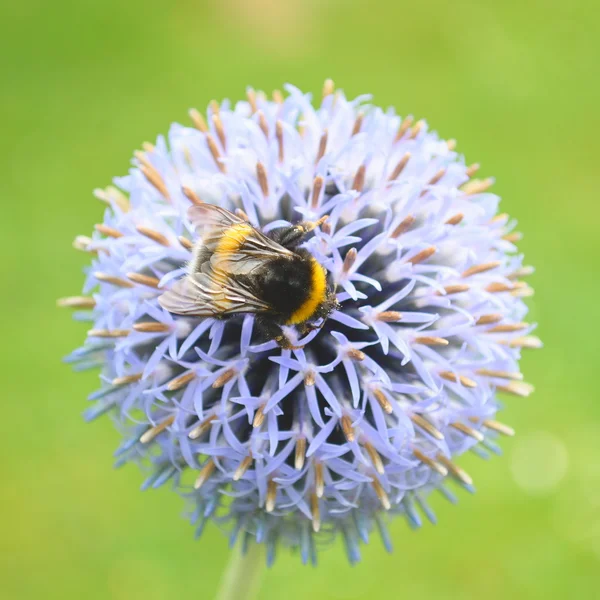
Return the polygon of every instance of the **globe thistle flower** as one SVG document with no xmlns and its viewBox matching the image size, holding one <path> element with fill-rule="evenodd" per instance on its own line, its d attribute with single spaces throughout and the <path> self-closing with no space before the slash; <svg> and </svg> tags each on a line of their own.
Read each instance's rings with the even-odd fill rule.
<svg viewBox="0 0 600 600">
<path fill-rule="evenodd" d="M 501 406 L 497 392 L 527 397 L 533 388 L 522 380 L 518 362 L 522 348 L 539 347 L 523 301 L 533 290 L 520 279 L 530 273 L 516 247 L 515 221 L 497 212 L 499 198 L 489 191 L 494 180 L 473 178 L 479 165 L 466 166 L 453 141 L 441 140 L 425 123 L 370 104 L 368 95 L 348 100 L 327 81 L 320 104 L 314 108 L 310 96 L 289 85 L 286 98 L 277 90 L 271 100 L 249 88 L 247 102 L 209 104 L 206 120 L 197 110 L 189 111 L 193 126 L 172 125 L 168 135 L 136 152 L 129 175 L 114 179 L 114 186 L 94 193 L 108 208 L 91 237 L 78 237 L 74 245 L 92 256 L 82 296 L 60 300 L 62 305 L 83 309 L 75 317 L 92 323 L 84 346 L 67 357 L 77 370 L 100 367 L 102 384 L 84 415 L 88 421 L 108 412 L 124 435 L 116 463 L 140 462 L 149 473 L 141 488 L 157 488 L 169 482 L 192 503 L 191 519 L 200 535 L 209 519 L 228 529 L 231 539 L 267 544 L 269 562 L 280 544 L 299 548 L 302 561 L 314 561 L 319 541 L 342 535 L 350 562 L 359 561 L 359 545 L 378 529 L 386 548 L 391 548 L 386 526 L 392 516 L 404 517 L 411 527 L 420 527 L 423 517 L 436 522 L 427 497 L 435 490 L 454 502 L 448 480 L 472 492 L 473 480 L 459 465 L 459 456 L 469 449 L 483 456 L 498 452 L 497 434 L 513 435 L 511 428 L 494 419 Z M 187 209 L 204 202 L 223 206 L 266 233 L 287 224 L 329 216 L 303 245 L 334 278 L 339 306 L 319 328 L 305 335 L 293 327 L 285 328 L 296 349 L 281 349 L 275 341 L 262 338 L 252 315 L 241 314 L 227 320 L 179 316 L 162 309 L 157 299 L 185 274 L 198 238 Z"/>
</svg>

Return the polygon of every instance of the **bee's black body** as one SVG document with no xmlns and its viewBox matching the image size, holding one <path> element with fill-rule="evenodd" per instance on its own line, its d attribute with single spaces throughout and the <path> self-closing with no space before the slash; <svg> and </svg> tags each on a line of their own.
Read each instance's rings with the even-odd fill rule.
<svg viewBox="0 0 600 600">
<path fill-rule="evenodd" d="M 268 263 L 253 276 L 238 276 L 237 278 L 248 284 L 266 301 L 273 307 L 273 318 L 279 317 L 282 323 L 288 321 L 290 317 L 307 299 L 311 291 L 311 262 L 306 255 L 310 256 L 306 250 L 294 250 L 298 257 L 291 260 L 283 259 L 277 259 Z"/>
<path fill-rule="evenodd" d="M 314 228 L 314 224 L 301 224 L 277 229 L 266 235 L 225 210 L 211 205 L 190 208 L 190 217 L 192 221 L 209 228 L 195 252 L 190 274 L 159 299 L 162 306 L 172 313 L 225 318 L 238 314 L 256 313 L 256 323 L 270 339 L 275 339 L 282 347 L 293 347 L 282 332 L 281 325 L 301 326 L 301 334 L 313 328 L 312 323 L 325 318 L 338 306 L 332 284 L 324 269 L 307 250 L 298 247 L 307 233 Z"/>
</svg>

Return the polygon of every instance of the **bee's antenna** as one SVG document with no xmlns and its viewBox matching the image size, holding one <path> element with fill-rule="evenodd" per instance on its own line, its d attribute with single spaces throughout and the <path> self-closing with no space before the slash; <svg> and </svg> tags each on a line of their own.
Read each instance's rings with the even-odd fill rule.
<svg viewBox="0 0 600 600">
<path fill-rule="evenodd" d="M 313 230 L 321 225 L 326 222 L 329 217 L 329 215 L 325 215 L 318 220 L 316 221 L 311 221 L 302 223 L 301 225 L 305 233 L 307 233 Z"/>
</svg>

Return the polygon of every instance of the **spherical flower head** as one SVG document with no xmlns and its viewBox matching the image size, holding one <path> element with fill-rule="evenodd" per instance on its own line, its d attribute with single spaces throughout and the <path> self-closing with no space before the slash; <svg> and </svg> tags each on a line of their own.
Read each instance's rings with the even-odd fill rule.
<svg viewBox="0 0 600 600">
<path fill-rule="evenodd" d="M 280 544 L 299 548 L 303 561 L 315 561 L 318 542 L 342 534 L 350 562 L 359 560 L 359 545 L 378 529 L 387 548 L 391 545 L 385 528 L 390 516 L 403 516 L 413 528 L 421 525 L 421 515 L 436 520 L 426 500 L 435 489 L 452 500 L 448 479 L 472 492 L 472 479 L 455 461 L 467 449 L 482 455 L 499 452 L 496 437 L 513 431 L 494 419 L 499 408 L 498 391 L 525 397 L 533 389 L 522 380 L 518 365 L 521 349 L 541 345 L 524 319 L 527 309 L 522 299 L 533 291 L 520 279 L 529 273 L 515 247 L 514 221 L 497 212 L 499 198 L 488 191 L 494 181 L 474 178 L 478 165 L 466 166 L 453 141 L 442 141 L 426 124 L 371 105 L 367 95 L 349 101 L 327 81 L 318 107 L 298 89 L 287 85 L 287 97 L 276 91 L 271 100 L 249 88 L 247 102 L 211 102 L 205 119 L 196 109 L 189 112 L 194 126 L 172 125 L 168 135 L 136 152 L 131 171 L 95 195 L 107 204 L 104 220 L 90 238 L 78 237 L 75 246 L 93 255 L 83 296 L 63 299 L 60 304 L 87 309 L 75 315 L 92 323 L 85 345 L 67 358 L 79 369 L 102 367 L 102 387 L 90 397 L 87 420 L 109 412 L 124 436 L 116 464 L 138 461 L 150 472 L 142 488 L 156 488 L 168 482 L 190 500 L 198 535 L 210 519 L 227 528 L 233 541 L 267 543 L 269 561 Z M 294 349 L 284 349 L 260 333 L 254 315 L 239 313 L 227 319 L 180 316 L 163 310 L 158 298 L 186 273 L 194 246 L 202 243 L 189 217 L 189 207 L 206 202 L 228 209 L 264 233 L 301 221 L 322 221 L 302 246 L 330 273 L 339 305 L 317 329 L 283 328 Z"/>
</svg>

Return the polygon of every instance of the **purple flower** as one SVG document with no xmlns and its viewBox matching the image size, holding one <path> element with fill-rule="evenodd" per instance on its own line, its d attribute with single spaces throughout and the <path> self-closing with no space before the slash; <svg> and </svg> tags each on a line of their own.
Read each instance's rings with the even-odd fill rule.
<svg viewBox="0 0 600 600">
<path fill-rule="evenodd" d="M 209 519 L 227 526 L 233 541 L 266 543 L 270 561 L 278 544 L 299 547 L 302 561 L 315 560 L 317 542 L 342 534 L 350 561 L 359 561 L 359 547 L 377 528 L 387 548 L 391 547 L 385 524 L 392 515 L 402 515 L 413 528 L 421 525 L 421 515 L 436 521 L 426 499 L 436 489 L 453 501 L 446 484 L 451 480 L 472 492 L 472 479 L 454 461 L 468 449 L 484 456 L 499 452 L 496 437 L 513 431 L 494 419 L 500 407 L 497 391 L 526 397 L 533 388 L 522 381 L 518 364 L 521 348 L 539 347 L 522 298 L 533 292 L 520 278 L 530 273 L 517 251 L 513 220 L 497 211 L 499 198 L 488 191 L 493 180 L 473 178 L 479 165 L 466 166 L 453 141 L 440 140 L 424 123 L 371 105 L 366 95 L 350 102 L 327 81 L 320 106 L 293 86 L 269 99 L 248 89 L 248 102 L 210 104 L 206 121 L 196 110 L 190 112 L 194 127 L 172 125 L 168 136 L 136 153 L 130 174 L 96 194 L 108 207 L 92 238 L 78 237 L 75 246 L 93 255 L 84 289 L 90 296 L 63 299 L 60 304 L 85 309 L 76 316 L 92 323 L 85 345 L 66 359 L 78 369 L 102 367 L 101 388 L 90 397 L 87 420 L 109 412 L 124 436 L 116 464 L 138 460 L 149 473 L 142 489 L 170 483 L 191 501 L 198 535 Z M 209 202 L 236 212 L 264 231 L 302 220 L 330 219 L 304 245 L 333 276 L 340 305 L 321 328 L 304 336 L 291 327 L 285 333 L 301 350 L 283 350 L 258 336 L 251 315 L 238 315 L 226 321 L 175 316 L 162 309 L 156 299 L 185 273 L 197 235 L 187 215 L 190 205 Z"/>
</svg>

